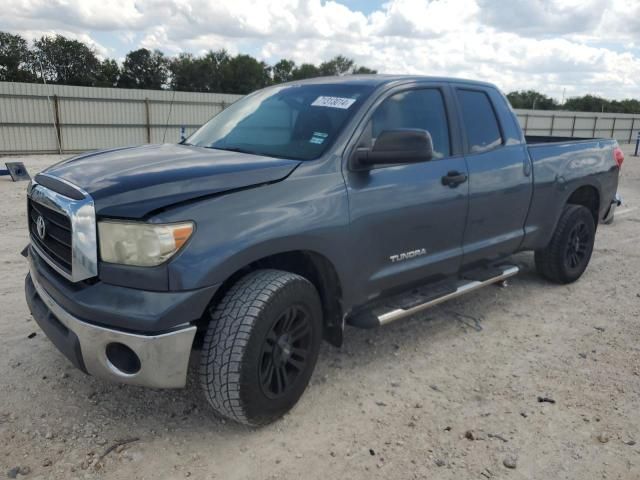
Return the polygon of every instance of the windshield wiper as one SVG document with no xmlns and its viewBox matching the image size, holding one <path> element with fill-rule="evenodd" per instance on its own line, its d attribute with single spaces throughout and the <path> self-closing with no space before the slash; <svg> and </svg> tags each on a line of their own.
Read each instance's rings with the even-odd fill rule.
<svg viewBox="0 0 640 480">
<path fill-rule="evenodd" d="M 257 155 L 261 155 L 259 153 L 245 149 L 238 147 L 229 147 L 211 146 L 209 146 L 204 148 L 207 148 L 228 151 Z"/>
<path fill-rule="evenodd" d="M 210 146 L 206 146 L 202 148 L 204 148 L 221 150 L 226 151 L 249 154 L 259 156 L 291 160 L 301 160 L 293 157 L 265 152 L 257 152 L 241 148 L 242 147 L 230 147 Z"/>
</svg>

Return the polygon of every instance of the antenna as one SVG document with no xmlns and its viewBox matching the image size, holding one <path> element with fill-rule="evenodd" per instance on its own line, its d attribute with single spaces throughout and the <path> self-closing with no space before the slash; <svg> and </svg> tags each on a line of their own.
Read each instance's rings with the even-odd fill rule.
<svg viewBox="0 0 640 480">
<path fill-rule="evenodd" d="M 165 139 L 172 111 L 173 104 L 175 97 L 176 90 L 174 88 L 169 110 L 167 117 L 164 131 L 163 136 L 162 143 L 165 143 Z"/>
<path fill-rule="evenodd" d="M 52 116 L 52 123 L 57 143 L 59 154 L 62 154 L 61 144 L 61 140 L 59 136 L 55 118 L 55 113 L 51 101 L 49 93 L 48 85 L 46 81 L 42 64 L 40 55 L 38 55 L 38 61 L 40 68 L 42 79 L 44 84 L 48 102 Z"/>
</svg>

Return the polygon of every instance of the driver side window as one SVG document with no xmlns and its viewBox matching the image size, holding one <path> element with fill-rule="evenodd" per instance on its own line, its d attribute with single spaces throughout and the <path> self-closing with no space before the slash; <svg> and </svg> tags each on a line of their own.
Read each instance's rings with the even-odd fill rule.
<svg viewBox="0 0 640 480">
<path fill-rule="evenodd" d="M 360 145 L 372 148 L 376 139 L 381 132 L 386 130 L 405 129 L 409 128 L 427 130 L 431 135 L 434 148 L 434 159 L 442 158 L 450 156 L 450 144 L 447 117 L 443 99 L 440 90 L 434 88 L 410 90 L 394 94 L 377 107 L 367 126 Z"/>
</svg>

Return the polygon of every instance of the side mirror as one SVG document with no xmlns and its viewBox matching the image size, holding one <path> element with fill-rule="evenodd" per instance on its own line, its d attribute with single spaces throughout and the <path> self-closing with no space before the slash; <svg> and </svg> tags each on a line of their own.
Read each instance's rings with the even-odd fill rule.
<svg viewBox="0 0 640 480">
<path fill-rule="evenodd" d="M 420 129 L 398 129 L 396 130 L 385 130 L 379 134 L 372 149 L 364 148 L 358 148 L 354 153 L 354 160 L 357 165 L 363 167 L 385 164 L 393 164 L 414 163 L 428 161 L 433 158 L 433 144 L 431 136 L 428 131 Z"/>
</svg>

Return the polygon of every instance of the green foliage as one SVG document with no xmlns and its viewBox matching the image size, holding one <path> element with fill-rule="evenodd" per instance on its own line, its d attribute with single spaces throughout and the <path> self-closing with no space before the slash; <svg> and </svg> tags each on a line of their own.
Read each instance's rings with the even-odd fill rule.
<svg viewBox="0 0 640 480">
<path fill-rule="evenodd" d="M 163 53 L 158 50 L 151 51 L 145 48 L 142 48 L 128 53 L 123 64 L 121 76 L 118 82 L 118 86 L 124 88 L 153 89 L 161 89 L 167 85 L 169 72 L 167 59 L 164 57 Z"/>
<path fill-rule="evenodd" d="M 355 73 L 377 73 L 366 67 L 356 67 L 354 61 L 343 56 L 338 56 L 317 66 L 307 63 L 297 66 L 293 60 L 282 59 L 272 67 L 248 55 L 240 54 L 232 57 L 225 50 L 211 51 L 200 57 L 187 53 L 180 53 L 177 57 L 167 58 L 158 50 L 153 51 L 143 48 L 128 53 L 121 68 L 114 59 L 98 60 L 94 51 L 81 42 L 58 35 L 54 37 L 43 37 L 34 43 L 34 48 L 29 50 L 27 43 L 21 36 L 0 32 L 0 80 L 11 81 L 41 81 L 40 60 L 45 79 L 52 83 L 128 88 L 157 89 L 169 88 L 181 91 L 194 91 L 245 94 L 268 85 L 326 75 L 343 75 Z"/>
<path fill-rule="evenodd" d="M 608 103 L 607 99 L 592 95 L 584 95 L 586 96 L 570 98 L 566 101 L 564 107 L 568 110 L 578 109 L 576 111 L 591 112 L 600 112 L 605 111 L 605 108 Z"/>
<path fill-rule="evenodd" d="M 604 98 L 592 95 L 584 95 L 586 96 L 569 98 L 563 107 L 564 109 L 588 112 L 630 113 L 636 114 L 640 113 L 640 101 L 633 99 L 627 99 L 619 101 L 615 100 L 611 101 Z"/>
<path fill-rule="evenodd" d="M 271 67 L 251 56 L 242 54 L 232 57 L 225 50 L 211 51 L 200 57 L 187 53 L 182 53 L 173 58 L 167 58 L 158 50 L 152 51 L 142 48 L 128 53 L 121 68 L 114 59 L 99 60 L 92 49 L 80 41 L 69 39 L 61 35 L 40 37 L 30 49 L 25 39 L 20 36 L 0 31 L 0 81 L 41 82 L 43 77 L 51 83 L 108 87 L 158 89 L 169 88 L 182 91 L 191 91 L 245 94 L 268 85 L 322 76 L 357 74 L 376 74 L 376 71 L 364 66 L 357 66 L 352 59 L 339 55 L 317 66 L 309 63 L 298 65 L 291 59 L 282 59 Z M 556 100 L 534 90 L 511 91 L 507 96 L 513 108 L 551 110 L 558 109 L 589 112 L 640 113 L 640 101 L 635 99 L 609 100 L 593 95 L 569 98 L 562 106 Z"/>
<path fill-rule="evenodd" d="M 584 112 L 598 112 L 621 113 L 640 114 L 640 101 L 635 99 L 615 100 L 610 100 L 597 96 L 588 94 L 583 96 L 569 98 L 563 105 L 559 105 L 557 101 L 545 95 L 533 90 L 515 91 L 509 93 L 507 97 L 513 107 L 523 109 L 556 110 L 560 110 Z"/>
<path fill-rule="evenodd" d="M 97 70 L 95 86 L 102 87 L 117 87 L 120 76 L 120 69 L 116 61 L 112 59 L 104 59 L 99 65 Z"/>
<path fill-rule="evenodd" d="M 355 67 L 353 71 L 353 74 L 377 74 L 377 71 L 363 66 L 358 66 L 360 67 Z"/>
<path fill-rule="evenodd" d="M 248 55 L 240 54 L 232 57 L 225 50 L 211 51 L 200 57 L 189 53 L 181 53 L 173 58 L 167 58 L 158 50 L 153 51 L 143 48 L 129 52 L 121 67 L 112 59 L 99 60 L 92 49 L 81 42 L 58 35 L 54 37 L 43 37 L 35 42 L 32 50 L 21 36 L 0 32 L 0 80 L 11 81 L 40 82 L 43 76 L 50 83 L 110 87 L 152 89 L 170 88 L 175 90 L 245 94 L 268 85 L 320 76 L 343 75 L 358 73 L 377 73 L 364 66 L 356 66 L 352 60 L 340 55 L 317 66 L 309 63 L 298 65 L 291 59 L 283 59 L 271 66 Z"/>
<path fill-rule="evenodd" d="M 29 82 L 34 80 L 35 76 L 31 69 L 31 54 L 26 41 L 18 35 L 14 35 L 4 32 L 0 32 L 0 81 L 6 81 Z"/>
<path fill-rule="evenodd" d="M 98 68 L 100 63 L 93 50 L 80 41 L 68 39 L 60 34 L 53 37 L 44 36 L 34 42 L 32 53 L 32 70 L 37 72 L 39 76 L 43 75 L 47 82 L 60 84 L 88 86 L 95 85 Z"/>
<path fill-rule="evenodd" d="M 319 68 L 312 64 L 305 63 L 293 69 L 291 77 L 291 80 L 299 80 L 321 76 Z"/>
<path fill-rule="evenodd" d="M 187 53 L 182 53 L 170 61 L 169 68 L 171 75 L 171 88 L 180 91 L 219 92 L 222 87 L 222 74 L 223 66 L 227 64 L 230 58 L 226 51 L 221 50 L 219 51 L 210 51 L 202 57 L 195 57 L 191 54 Z"/>
<path fill-rule="evenodd" d="M 274 83 L 280 83 L 287 82 L 292 80 L 295 67 L 295 63 L 293 60 L 283 59 L 278 62 L 272 67 L 272 75 Z"/>
<path fill-rule="evenodd" d="M 636 114 L 640 113 L 640 101 L 636 99 L 624 99 L 626 100 L 618 101 L 614 100 L 609 103 L 609 109 L 606 111 L 617 113 L 629 113 Z"/>
<path fill-rule="evenodd" d="M 323 62 L 319 67 L 319 71 L 321 75 L 326 76 L 339 76 L 348 74 L 352 72 L 354 67 L 354 61 L 346 58 L 340 55 L 335 57 L 327 62 Z"/>
<path fill-rule="evenodd" d="M 270 67 L 263 62 L 257 60 L 251 56 L 240 54 L 228 60 L 223 66 L 222 70 L 223 76 L 222 91 L 226 93 L 246 94 L 266 86 L 271 82 L 270 73 Z"/>
<path fill-rule="evenodd" d="M 507 97 L 513 107 L 513 108 L 526 109 L 551 110 L 559 108 L 556 100 L 534 90 L 522 91 L 518 91 L 510 92 Z"/>
</svg>

